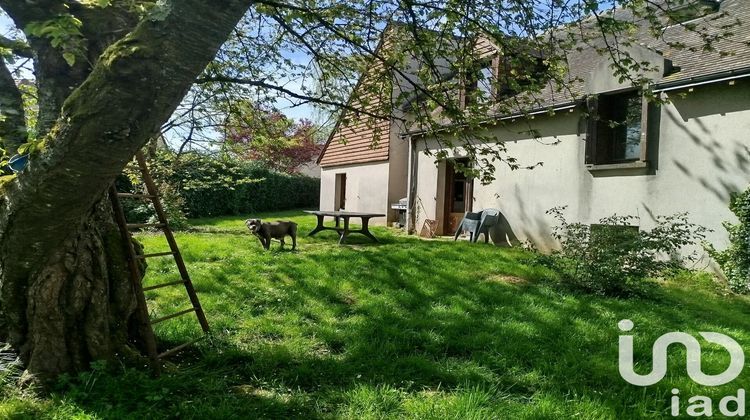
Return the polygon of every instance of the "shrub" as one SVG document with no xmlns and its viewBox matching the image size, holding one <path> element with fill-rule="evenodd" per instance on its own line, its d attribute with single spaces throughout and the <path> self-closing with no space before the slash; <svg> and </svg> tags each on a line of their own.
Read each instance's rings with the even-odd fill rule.
<svg viewBox="0 0 750 420">
<path fill-rule="evenodd" d="M 170 152 L 159 151 L 153 156 L 149 157 L 149 164 L 152 175 L 159 186 L 160 193 L 171 224 L 178 228 L 178 223 L 186 224 L 185 217 L 203 217 L 242 214 L 266 211 L 274 211 L 310 207 L 318 207 L 320 180 L 299 175 L 290 175 L 273 171 L 256 163 L 237 160 L 226 157 L 213 157 L 196 153 L 188 153 L 178 157 Z M 138 221 L 146 220 L 153 212 L 145 205 L 127 205 L 126 210 L 129 220 Z M 129 191 L 143 191 L 139 171 L 131 167 L 128 172 L 130 184 L 119 187 Z"/>
<path fill-rule="evenodd" d="M 647 279 L 662 274 L 665 270 L 681 268 L 685 261 L 678 255 L 682 247 L 700 242 L 707 229 L 689 222 L 686 213 L 656 217 L 656 227 L 650 230 L 639 230 L 640 219 L 634 216 L 620 216 L 616 215 L 600 219 L 598 224 L 568 223 L 563 215 L 565 207 L 558 207 L 548 211 L 560 224 L 553 229 L 553 236 L 560 241 L 561 248 L 548 259 L 553 268 L 559 271 L 564 282 L 577 289 L 592 293 L 610 296 L 624 297 L 645 294 L 648 289 Z"/>
<path fill-rule="evenodd" d="M 712 258 L 718 263 L 726 277 L 730 288 L 737 293 L 750 293 L 750 187 L 746 191 L 733 195 L 730 201 L 730 209 L 737 217 L 740 223 L 734 224 L 727 222 L 723 224 L 729 235 L 729 247 L 722 251 L 718 251 L 711 245 L 706 246 Z"/>
<path fill-rule="evenodd" d="M 319 198 L 320 184 L 318 179 L 297 175 L 291 175 L 273 171 L 256 163 L 227 159 L 212 158 L 196 154 L 183 156 L 174 163 L 174 173 L 167 179 L 172 185 L 176 185 L 185 200 L 185 209 L 189 217 L 201 217 L 240 214 L 311 207 L 317 207 Z"/>
<path fill-rule="evenodd" d="M 173 186 L 164 180 L 164 169 L 151 165 L 150 169 L 158 190 L 162 206 L 165 212 L 171 228 L 176 229 L 185 229 L 188 225 L 184 210 L 185 202 L 179 191 Z M 131 199 L 120 199 L 128 223 L 158 223 L 157 216 L 151 200 Z M 147 190 L 140 171 L 134 162 L 126 167 L 123 176 L 117 177 L 116 185 L 118 192 L 128 192 L 138 194 L 147 194 Z"/>
</svg>

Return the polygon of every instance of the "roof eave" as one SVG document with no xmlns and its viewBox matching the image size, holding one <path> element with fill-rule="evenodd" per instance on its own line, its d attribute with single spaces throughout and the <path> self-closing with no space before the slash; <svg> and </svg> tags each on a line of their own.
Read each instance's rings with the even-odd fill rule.
<svg viewBox="0 0 750 420">
<path fill-rule="evenodd" d="M 750 67 L 745 67 L 743 68 L 733 69 L 709 74 L 662 83 L 658 83 L 653 86 L 653 91 L 657 93 L 660 92 L 664 92 L 698 86 L 734 80 L 746 77 L 750 77 Z"/>
</svg>

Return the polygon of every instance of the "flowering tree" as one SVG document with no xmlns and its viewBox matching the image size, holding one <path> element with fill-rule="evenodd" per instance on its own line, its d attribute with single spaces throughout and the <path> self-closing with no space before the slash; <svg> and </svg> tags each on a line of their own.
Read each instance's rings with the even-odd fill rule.
<svg viewBox="0 0 750 420">
<path fill-rule="evenodd" d="M 234 115 L 230 118 L 226 128 L 226 145 L 233 153 L 242 158 L 260 162 L 270 169 L 291 174 L 298 173 L 301 166 L 313 162 L 319 155 L 322 149 L 322 145 L 318 137 L 320 130 L 312 121 L 306 119 L 295 121 L 276 110 L 268 111 L 251 107 L 246 107 L 244 112 Z"/>
</svg>

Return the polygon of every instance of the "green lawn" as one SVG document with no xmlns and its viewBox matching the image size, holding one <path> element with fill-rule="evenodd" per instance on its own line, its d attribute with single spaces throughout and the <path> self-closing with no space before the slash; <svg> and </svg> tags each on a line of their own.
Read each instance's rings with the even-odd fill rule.
<svg viewBox="0 0 750 420">
<path fill-rule="evenodd" d="M 289 418 L 531 418 L 535 419 L 667 417 L 672 388 L 679 388 L 684 400 L 696 394 L 720 397 L 750 386 L 750 372 L 724 387 L 708 388 L 693 384 L 685 373 L 685 351 L 672 348 L 669 373 L 660 384 L 645 388 L 629 385 L 620 378 L 617 368 L 618 321 L 626 317 L 635 321 L 636 360 L 642 360 L 639 372 L 649 371 L 651 345 L 658 335 L 671 331 L 715 331 L 730 335 L 746 348 L 750 347 L 750 302 L 745 298 L 725 294 L 707 275 L 686 275 L 668 281 L 655 299 L 616 300 L 562 292 L 548 280 L 555 274 L 531 264 L 531 256 L 520 250 L 440 240 L 424 241 L 382 227 L 373 230 L 383 243 L 374 245 L 353 235 L 349 246 L 337 246 L 334 232 L 324 232 L 311 239 L 304 236 L 314 225 L 314 218 L 295 211 L 266 217 L 294 219 L 300 226 L 299 251 L 262 250 L 259 241 L 247 233 L 242 217 L 196 220 L 194 232 L 176 234 L 214 335 L 174 359 L 175 368 L 157 379 L 131 368 L 112 375 L 100 369 L 69 381 L 51 398 L 32 397 L 6 387 L 0 405 L 0 417 L 99 418 Z M 185 341 L 199 332 L 195 317 L 186 316 L 161 324 L 156 334 L 167 345 Z M 156 316 L 188 307 L 182 288 L 147 293 Z M 151 260 L 146 284 L 166 282 L 177 275 L 170 259 Z M 721 348 L 704 345 L 703 369 L 707 373 L 719 373 L 729 362 Z M 149 253 L 167 249 L 161 236 L 146 234 L 140 236 Z"/>
</svg>

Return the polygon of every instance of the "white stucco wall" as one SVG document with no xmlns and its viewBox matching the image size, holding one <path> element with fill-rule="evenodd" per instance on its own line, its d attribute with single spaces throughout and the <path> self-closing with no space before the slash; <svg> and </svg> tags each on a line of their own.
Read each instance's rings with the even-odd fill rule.
<svg viewBox="0 0 750 420">
<path fill-rule="evenodd" d="M 392 204 L 407 196 L 408 148 L 408 141 L 399 136 L 399 128 L 394 121 L 391 128 L 389 157 L 388 161 L 337 166 L 321 168 L 320 173 L 321 184 L 320 199 L 320 210 L 333 210 L 335 202 L 336 174 L 347 173 L 346 211 L 382 213 L 386 214 L 386 218 L 375 218 L 370 220 L 372 224 L 384 224 L 398 220 L 398 212 L 389 208 Z"/>
<path fill-rule="evenodd" d="M 388 202 L 389 165 L 388 161 L 330 167 L 325 167 L 321 169 L 320 209 L 326 211 L 334 211 L 336 180 L 336 174 L 346 173 L 346 211 L 357 212 L 364 212 L 388 214 L 389 207 Z M 370 224 L 386 224 L 386 218 L 372 218 Z"/>
<path fill-rule="evenodd" d="M 562 112 L 553 117 L 543 116 L 530 121 L 531 125 L 541 133 L 542 140 L 529 139 L 516 133 L 529 129 L 523 121 L 496 130 L 506 142 L 510 155 L 517 158 L 522 165 L 543 162 L 543 166 L 530 170 L 511 171 L 505 166 L 498 167 L 496 180 L 487 186 L 474 184 L 474 209 L 499 208 L 507 220 L 505 232 L 513 239 L 533 241 L 542 248 L 555 247 L 549 232 L 556 222 L 544 212 L 552 207 L 566 205 L 568 220 L 592 223 L 603 217 L 615 214 L 640 216 L 642 228 L 652 228 L 655 216 L 688 211 L 692 222 L 713 229 L 706 239 L 720 248 L 726 246 L 727 236 L 721 222 L 736 220 L 728 208 L 730 193 L 746 189 L 750 183 L 750 82 L 737 82 L 737 86 L 715 85 L 697 88 L 683 99 L 674 94 L 669 97 L 674 103 L 661 107 L 657 144 L 650 139 L 649 149 L 658 149 L 650 170 L 627 170 L 592 172 L 586 169 L 584 162 L 584 137 L 580 113 Z M 417 233 L 426 219 L 441 218 L 444 182 L 441 178 L 441 168 L 434 165 L 433 158 L 420 153 L 417 158 L 417 171 L 415 207 Z M 419 141 L 415 141 L 415 149 L 438 148 L 435 140 L 428 140 L 426 146 Z"/>
</svg>

